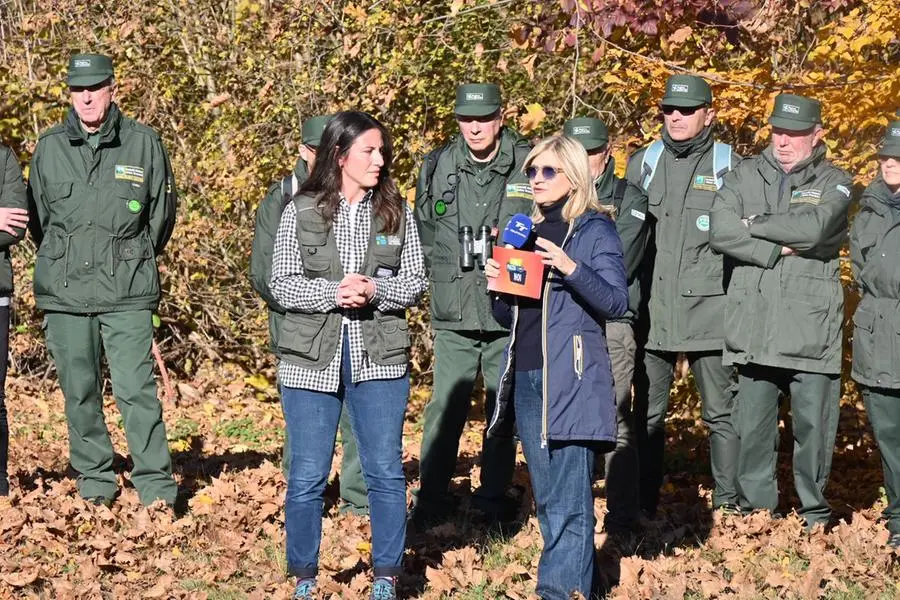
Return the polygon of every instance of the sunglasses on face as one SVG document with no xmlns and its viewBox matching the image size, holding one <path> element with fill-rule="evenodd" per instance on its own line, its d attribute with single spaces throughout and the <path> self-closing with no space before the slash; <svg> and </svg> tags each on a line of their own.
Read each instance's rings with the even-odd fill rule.
<svg viewBox="0 0 900 600">
<path fill-rule="evenodd" d="M 564 172 L 563 169 L 549 166 L 530 166 L 525 169 L 526 176 L 531 180 L 535 179 L 540 171 L 543 180 L 548 181 L 552 180 L 558 173 Z"/>
<path fill-rule="evenodd" d="M 672 114 L 676 111 L 680 113 L 683 116 L 690 116 L 699 110 L 703 108 L 703 106 L 687 107 L 666 106 L 662 106 L 662 112 L 668 116 Z"/>
</svg>

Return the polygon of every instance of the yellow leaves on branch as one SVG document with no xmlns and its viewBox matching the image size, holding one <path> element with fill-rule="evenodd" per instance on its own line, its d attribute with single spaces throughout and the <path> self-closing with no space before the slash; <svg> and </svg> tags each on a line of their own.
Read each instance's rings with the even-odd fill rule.
<svg viewBox="0 0 900 600">
<path fill-rule="evenodd" d="M 522 134 L 527 134 L 536 130 L 544 120 L 547 115 L 543 107 L 537 103 L 532 103 L 526 106 L 526 113 L 519 118 L 519 128 Z"/>
</svg>

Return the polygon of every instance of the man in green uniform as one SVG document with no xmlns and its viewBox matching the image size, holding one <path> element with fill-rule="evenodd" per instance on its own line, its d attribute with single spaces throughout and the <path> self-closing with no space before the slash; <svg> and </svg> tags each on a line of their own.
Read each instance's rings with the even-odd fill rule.
<svg viewBox="0 0 900 600">
<path fill-rule="evenodd" d="M 738 480 L 741 509 L 777 509 L 778 495 L 776 474 L 779 394 L 790 395 L 793 421 L 794 448 L 793 461 L 795 485 L 802 505 L 799 511 L 808 528 L 828 522 L 831 511 L 823 494 L 830 470 L 839 409 L 843 306 L 839 253 L 847 232 L 847 212 L 850 201 L 850 177 L 826 159 L 820 104 L 815 100 L 790 94 L 778 95 L 769 122 L 772 126 L 771 143 L 761 154 L 738 165 L 717 195 L 710 217 L 710 246 L 730 258 L 731 270 L 725 313 L 725 362 L 737 366 L 739 378 L 734 422 L 741 441 Z"/>
<path fill-rule="evenodd" d="M 275 238 L 284 206 L 306 180 L 313 168 L 321 137 L 330 119 L 330 115 L 319 115 L 304 120 L 301 129 L 302 143 L 299 157 L 295 165 L 293 173 L 272 184 L 257 210 L 250 266 L 250 280 L 253 287 L 267 303 L 270 339 L 270 347 L 275 355 L 280 357 L 279 345 L 279 332 L 286 310 L 280 306 L 271 293 L 269 287 Z M 366 514 L 368 510 L 367 491 L 361 470 L 357 448 L 347 413 L 342 411 L 340 426 L 343 453 L 340 480 L 341 509 L 358 514 Z M 286 477 L 290 467 L 290 448 L 286 429 L 282 465 Z"/>
<path fill-rule="evenodd" d="M 648 200 L 641 190 L 615 175 L 615 162 L 610 153 L 608 126 L 597 118 L 582 117 L 568 120 L 564 123 L 563 134 L 579 141 L 587 151 L 591 170 L 600 204 L 615 206 L 616 228 L 622 242 L 629 287 L 629 311 L 623 318 L 608 321 L 606 325 L 607 342 L 615 384 L 617 415 L 617 437 L 615 450 L 606 454 L 606 484 L 608 513 L 605 519 L 605 529 L 611 533 L 626 533 L 634 529 L 638 518 L 638 455 L 632 401 L 632 383 L 638 351 L 635 332 L 641 299 L 641 268 L 649 236 L 649 227 L 646 217 Z"/>
<path fill-rule="evenodd" d="M 709 211 L 723 176 L 741 159 L 727 145 L 714 141 L 712 128 L 715 116 L 710 87 L 701 77 L 674 74 L 667 81 L 662 106 L 664 125 L 663 136 L 630 157 L 625 176 L 630 184 L 645 190 L 655 249 L 648 301 L 649 329 L 644 362 L 646 381 L 635 385 L 640 464 L 640 507 L 650 517 L 657 511 L 662 480 L 665 439 L 665 419 L 678 353 L 685 353 L 702 399 L 702 417 L 710 432 L 711 468 L 714 481 L 713 508 L 736 511 L 737 497 L 735 486 L 738 440 L 731 423 L 733 370 L 722 365 L 723 313 L 725 294 L 722 257 L 712 252 L 708 245 Z"/>
<path fill-rule="evenodd" d="M 454 506 L 447 487 L 455 469 L 460 438 L 467 418 L 473 388 L 480 368 L 486 393 L 485 415 L 493 412 L 500 365 L 509 333 L 493 319 L 483 266 L 489 254 L 484 247 L 492 227 L 504 228 L 512 214 L 532 212 L 532 191 L 521 168 L 530 148 L 529 143 L 503 124 L 500 90 L 495 84 L 468 84 L 457 87 L 455 112 L 460 134 L 425 157 L 417 185 L 415 216 L 431 281 L 431 321 L 434 332 L 434 380 L 432 397 L 424 412 L 424 429 L 420 460 L 420 487 L 413 516 L 418 522 L 446 515 Z M 515 441 L 511 436 L 483 439 L 480 486 L 474 495 L 472 504 L 492 520 L 505 519 L 508 505 L 505 495 L 515 465 Z M 464 244 L 470 251 L 460 252 Z"/>
<path fill-rule="evenodd" d="M 108 57 L 94 54 L 77 54 L 69 61 L 68 82 L 72 106 L 65 121 L 41 134 L 31 164 L 28 190 L 32 216 L 29 226 L 38 248 L 34 273 L 34 291 L 37 308 L 45 311 L 47 347 L 55 362 L 65 400 L 71 464 L 79 472 L 78 487 L 81 497 L 109 505 L 118 491 L 112 466 L 114 454 L 102 411 L 101 342 L 108 360 L 113 390 L 123 421 L 134 466 L 131 476 L 142 503 L 149 504 L 160 499 L 173 506 L 177 494 L 151 357 L 153 334 L 152 314 L 159 304 L 160 289 L 156 258 L 163 250 L 174 228 L 177 204 L 172 171 L 162 142 L 156 131 L 123 115 L 114 102 L 115 88 L 112 62 Z"/>
</svg>

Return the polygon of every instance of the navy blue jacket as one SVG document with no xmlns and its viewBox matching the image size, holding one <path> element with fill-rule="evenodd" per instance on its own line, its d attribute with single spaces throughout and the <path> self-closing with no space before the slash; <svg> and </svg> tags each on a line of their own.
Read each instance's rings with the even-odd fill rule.
<svg viewBox="0 0 900 600">
<path fill-rule="evenodd" d="M 553 270 L 545 286 L 543 306 L 544 391 L 542 444 L 549 440 L 616 442 L 616 419 L 614 385 L 605 336 L 605 320 L 623 316 L 628 310 L 628 291 L 621 243 L 612 220 L 605 215 L 590 210 L 572 223 L 562 248 L 578 266 L 567 278 Z M 499 382 L 496 406 L 488 430 L 488 435 L 511 435 L 515 419 L 512 398 L 514 378 L 513 360 L 516 349 L 515 333 L 518 308 L 516 297 L 501 295 L 493 298 L 493 314 L 499 323 L 511 328 L 510 340 L 505 355 L 505 365 Z"/>
</svg>

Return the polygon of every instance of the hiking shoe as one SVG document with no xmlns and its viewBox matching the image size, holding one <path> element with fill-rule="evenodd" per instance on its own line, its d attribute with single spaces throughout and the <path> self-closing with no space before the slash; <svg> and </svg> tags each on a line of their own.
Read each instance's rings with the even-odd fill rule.
<svg viewBox="0 0 900 600">
<path fill-rule="evenodd" d="M 298 578 L 292 599 L 295 600 L 311 600 L 314 598 L 315 586 L 316 582 L 315 578 Z"/>
<path fill-rule="evenodd" d="M 397 600 L 396 589 L 396 578 L 390 577 L 377 577 L 374 581 L 369 598 L 371 600 Z"/>
<path fill-rule="evenodd" d="M 719 511 L 722 515 L 731 516 L 739 516 L 743 514 L 740 506 L 734 503 L 724 503 L 714 508 L 714 510 Z"/>
<path fill-rule="evenodd" d="M 108 497 L 102 496 L 94 496 L 90 497 L 84 498 L 85 502 L 87 502 L 96 506 L 104 506 L 110 509 L 113 504 L 113 499 Z"/>
</svg>

